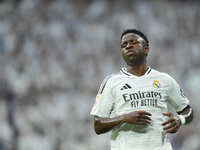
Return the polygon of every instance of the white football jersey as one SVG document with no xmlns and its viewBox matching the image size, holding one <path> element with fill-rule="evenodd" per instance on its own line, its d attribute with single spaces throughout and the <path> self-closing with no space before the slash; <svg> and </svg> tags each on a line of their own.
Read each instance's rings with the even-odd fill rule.
<svg viewBox="0 0 200 150">
<path fill-rule="evenodd" d="M 91 115 L 95 115 L 101 117 L 110 117 L 110 118 L 122 115 L 133 111 L 144 110 L 152 114 L 151 119 L 151 123 L 147 126 L 132 124 L 124 123 L 116 126 L 112 131 L 110 139 L 111 145 L 111 150 L 172 150 L 172 148 L 166 133 L 163 129 L 162 123 L 166 121 L 169 118 L 161 113 L 167 113 L 167 103 L 171 104 L 177 112 L 181 111 L 190 103 L 177 83 L 172 77 L 165 73 L 162 73 L 150 68 L 148 68 L 147 72 L 143 76 L 139 77 L 131 74 L 126 71 L 126 68 L 122 68 L 119 73 L 109 76 L 105 78 L 101 85 L 91 112 Z"/>
</svg>

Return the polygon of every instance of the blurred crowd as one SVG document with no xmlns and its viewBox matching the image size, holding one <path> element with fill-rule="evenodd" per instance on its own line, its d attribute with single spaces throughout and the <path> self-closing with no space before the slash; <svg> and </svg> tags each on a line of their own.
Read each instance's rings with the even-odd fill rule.
<svg viewBox="0 0 200 150">
<path fill-rule="evenodd" d="M 99 87 L 102 81 L 106 76 L 119 71 L 125 64 L 121 57 L 120 46 L 120 37 L 123 30 L 130 28 L 135 28 L 144 32 L 147 36 L 150 42 L 150 52 L 148 58 L 148 65 L 152 68 L 170 74 L 180 84 L 194 109 L 194 120 L 190 125 L 182 127 L 178 133 L 169 136 L 175 150 L 200 150 L 200 145 L 199 141 L 200 137 L 200 103 L 199 99 L 200 87 L 200 53 L 199 49 L 200 45 L 200 1 L 178 0 L 174 1 L 142 0 L 128 0 L 124 1 L 118 0 L 78 0 L 74 1 L 70 0 L 1 0 L 0 3 L 0 150 L 98 150 L 109 150 L 109 133 L 97 136 L 94 132 L 93 127 L 93 117 L 89 115 L 96 95 Z M 169 105 L 169 112 L 173 110 Z"/>
</svg>

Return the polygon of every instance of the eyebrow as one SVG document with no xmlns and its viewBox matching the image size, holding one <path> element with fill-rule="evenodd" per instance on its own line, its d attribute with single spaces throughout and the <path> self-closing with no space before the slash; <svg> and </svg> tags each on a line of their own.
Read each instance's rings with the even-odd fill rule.
<svg viewBox="0 0 200 150">
<path fill-rule="evenodd" d="M 133 42 L 133 41 L 137 42 L 141 42 L 137 39 L 132 39 L 125 41 L 121 41 L 121 44 L 124 44 L 128 42 Z"/>
</svg>

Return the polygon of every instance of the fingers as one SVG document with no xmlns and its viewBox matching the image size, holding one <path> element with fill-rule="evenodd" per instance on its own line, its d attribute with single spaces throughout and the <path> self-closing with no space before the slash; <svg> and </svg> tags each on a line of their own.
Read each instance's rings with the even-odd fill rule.
<svg viewBox="0 0 200 150">
<path fill-rule="evenodd" d="M 141 122 L 146 122 L 144 123 L 150 124 L 151 118 L 147 116 L 153 116 L 151 114 L 145 111 L 139 111 L 138 114 L 139 114 L 138 118 L 140 119 L 137 119 Z"/>
<path fill-rule="evenodd" d="M 163 130 L 167 130 L 171 128 L 177 124 L 174 122 L 173 122 L 167 126 L 163 128 Z"/>
<path fill-rule="evenodd" d="M 167 124 L 168 124 L 173 121 L 173 114 L 171 113 L 161 113 L 164 115 L 169 117 L 170 118 L 166 121 L 162 123 L 163 126 Z"/>
<path fill-rule="evenodd" d="M 150 118 L 146 116 L 142 116 L 142 120 L 143 119 L 151 121 L 151 118 Z"/>
<path fill-rule="evenodd" d="M 161 124 L 164 126 L 167 125 L 167 126 L 162 129 L 165 130 L 166 133 L 176 133 L 180 127 L 181 123 L 180 125 L 180 120 L 178 120 L 178 118 L 171 113 L 164 113 L 162 114 L 169 117 L 169 119 Z"/>
<path fill-rule="evenodd" d="M 144 115 L 152 116 L 153 115 L 145 111 L 142 110 L 138 112 L 139 114 Z"/>
<path fill-rule="evenodd" d="M 137 122 L 137 124 L 148 126 L 146 125 L 151 124 L 151 122 L 146 120 L 147 119 L 138 119 Z"/>
<path fill-rule="evenodd" d="M 137 121 L 139 122 L 137 124 L 148 126 L 146 125 L 151 124 L 150 120 L 151 122 L 151 118 L 147 116 L 153 116 L 151 114 L 145 111 L 139 111 L 138 114 L 139 115 Z"/>
<path fill-rule="evenodd" d="M 169 116 L 173 113 L 161 113 L 166 116 Z"/>
<path fill-rule="evenodd" d="M 125 120 L 127 123 L 136 124 L 143 125 L 148 126 L 146 125 L 151 124 L 151 118 L 148 116 L 151 116 L 151 114 L 145 111 L 141 110 L 142 111 L 134 111 L 130 113 L 123 115 L 125 116 Z"/>
<path fill-rule="evenodd" d="M 162 123 L 163 126 L 168 124 L 173 121 L 171 120 L 173 119 L 168 119 L 168 120 Z"/>
<path fill-rule="evenodd" d="M 166 128 L 167 129 L 162 128 L 167 131 L 164 132 L 169 133 L 176 133 L 178 130 L 180 126 L 179 126 L 176 124 L 172 125 L 174 126 L 170 125 L 171 127 L 168 126 L 164 128 Z"/>
</svg>

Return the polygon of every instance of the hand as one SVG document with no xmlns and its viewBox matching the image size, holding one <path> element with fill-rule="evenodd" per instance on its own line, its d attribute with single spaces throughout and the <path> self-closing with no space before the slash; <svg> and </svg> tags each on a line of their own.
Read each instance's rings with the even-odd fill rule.
<svg viewBox="0 0 200 150">
<path fill-rule="evenodd" d="M 169 116 L 169 119 L 161 124 L 163 125 L 161 126 L 168 125 L 162 129 L 167 131 L 164 132 L 169 133 L 176 133 L 180 127 L 181 125 L 181 121 L 179 117 L 177 116 L 175 116 L 171 113 L 162 113 L 163 115 L 168 116 Z"/>
<path fill-rule="evenodd" d="M 124 115 L 125 122 L 132 124 L 137 124 L 147 126 L 149 124 L 151 124 L 151 118 L 147 117 L 150 116 L 151 116 L 151 114 L 145 111 L 141 111 L 143 110 L 139 111 L 134 111 L 130 113 Z"/>
</svg>

